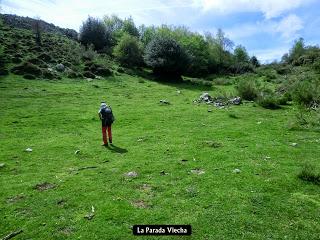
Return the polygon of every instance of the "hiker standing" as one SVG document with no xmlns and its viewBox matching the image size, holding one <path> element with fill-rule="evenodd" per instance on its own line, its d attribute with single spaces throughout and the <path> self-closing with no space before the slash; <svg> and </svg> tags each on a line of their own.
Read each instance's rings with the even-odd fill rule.
<svg viewBox="0 0 320 240">
<path fill-rule="evenodd" d="M 105 102 L 101 102 L 100 108 L 98 113 L 99 115 L 99 117 L 102 123 L 102 127 L 103 143 L 104 146 L 108 146 L 107 135 L 107 131 L 108 133 L 109 143 L 112 144 L 112 137 L 111 126 L 114 121 L 114 118 L 111 107 L 106 104 Z"/>
</svg>

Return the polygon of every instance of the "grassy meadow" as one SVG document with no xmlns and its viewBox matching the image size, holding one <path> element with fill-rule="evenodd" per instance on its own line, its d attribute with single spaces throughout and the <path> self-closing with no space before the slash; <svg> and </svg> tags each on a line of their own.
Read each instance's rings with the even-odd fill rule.
<svg viewBox="0 0 320 240">
<path fill-rule="evenodd" d="M 142 78 L 122 74 L 117 76 L 89 81 L 83 79 L 39 80 L 27 80 L 19 76 L 11 75 L 0 78 L 0 163 L 4 165 L 0 169 L 0 238 L 13 231 L 24 230 L 13 239 L 240 239 L 320 239 L 320 190 L 318 185 L 302 181 L 296 176 L 305 162 L 319 166 L 320 134 L 315 131 L 290 130 L 288 126 L 297 112 L 295 105 L 287 105 L 278 110 L 268 110 L 250 102 L 221 109 L 204 104 L 192 103 L 206 90 L 213 95 L 233 91 L 233 86 L 200 86 L 188 84 L 169 84 L 152 81 Z M 133 237 L 131 227 L 136 224 L 192 224 L 193 236 L 177 237 L 153 236 Z M 112 127 L 114 146 L 102 147 L 101 126 L 97 113 L 101 100 L 106 100 L 112 107 L 116 120 Z M 137 177 L 127 177 L 125 173 L 136 171 Z M 160 104 L 161 99 L 167 100 L 171 104 Z M 31 148 L 33 152 L 26 152 L 26 148 Z"/>
</svg>

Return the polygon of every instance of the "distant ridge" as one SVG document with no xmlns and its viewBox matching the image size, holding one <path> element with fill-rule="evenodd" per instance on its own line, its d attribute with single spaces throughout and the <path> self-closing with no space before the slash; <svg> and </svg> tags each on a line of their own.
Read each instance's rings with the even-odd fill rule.
<svg viewBox="0 0 320 240">
<path fill-rule="evenodd" d="M 10 26 L 13 27 L 19 28 L 26 29 L 30 30 L 37 20 L 29 17 L 24 17 L 11 14 L 0 14 L 0 16 L 5 24 Z M 39 20 L 41 24 L 43 31 L 51 33 L 61 34 L 71 39 L 77 40 L 78 38 L 78 34 L 76 30 L 65 28 L 61 28 L 50 23 L 48 23 L 42 20 Z"/>
</svg>

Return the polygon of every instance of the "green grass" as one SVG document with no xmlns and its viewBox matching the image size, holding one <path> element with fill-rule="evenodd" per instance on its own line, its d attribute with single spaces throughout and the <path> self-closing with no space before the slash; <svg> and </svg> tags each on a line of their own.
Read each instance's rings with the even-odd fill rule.
<svg viewBox="0 0 320 240">
<path fill-rule="evenodd" d="M 91 81 L 66 79 L 54 81 L 28 80 L 11 75 L 0 79 L 0 146 L 0 162 L 6 165 L 0 168 L 0 237 L 19 229 L 24 231 L 14 239 L 236 239 L 319 239 L 320 195 L 319 186 L 301 181 L 297 175 L 303 163 L 308 162 L 319 167 L 319 133 L 314 131 L 289 131 L 288 121 L 295 116 L 295 106 L 285 106 L 279 110 L 267 110 L 249 103 L 224 109 L 219 109 L 203 104 L 193 104 L 194 100 L 205 90 L 214 95 L 230 90 L 232 86 L 219 86 L 214 88 L 183 84 L 164 84 L 126 75 Z M 192 224 L 193 235 L 189 237 L 133 237 L 130 227 L 135 224 Z M 102 147 L 100 124 L 97 113 L 101 100 L 105 100 L 112 106 L 116 120 L 113 126 L 114 147 L 106 148 Z M 56 188 L 40 191 L 33 188 L 38 184 L 44 182 L 55 184 Z M 84 218 L 94 206 L 96 214 L 91 221 Z M 123 175 L 130 171 L 136 171 L 139 175 L 135 178 L 128 178 Z M 171 105 L 160 105 L 160 99 L 167 99 Z M 206 172 L 198 175 L 189 171 L 199 169 Z M 33 148 L 32 152 L 23 151 L 28 147 Z M 232 171 L 237 168 L 242 171 L 237 174 Z M 299 143 L 296 147 L 290 146 L 292 142 Z M 83 167 L 97 167 L 80 170 Z"/>
</svg>

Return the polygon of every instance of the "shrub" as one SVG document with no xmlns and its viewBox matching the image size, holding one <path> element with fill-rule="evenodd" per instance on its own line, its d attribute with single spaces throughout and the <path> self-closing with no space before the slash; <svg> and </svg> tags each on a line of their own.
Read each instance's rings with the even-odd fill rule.
<svg viewBox="0 0 320 240">
<path fill-rule="evenodd" d="M 127 34 L 124 34 L 121 38 L 118 44 L 114 49 L 113 53 L 115 57 L 120 63 L 122 65 L 128 67 L 140 66 L 141 65 L 143 61 L 142 54 L 142 47 L 137 38 Z"/>
<path fill-rule="evenodd" d="M 258 95 L 258 90 L 255 81 L 250 79 L 241 79 L 238 83 L 236 87 L 238 94 L 242 99 L 252 101 L 256 99 Z"/>
<path fill-rule="evenodd" d="M 26 74 L 22 76 L 26 79 L 32 80 L 37 78 L 33 75 L 31 74 L 30 74 Z"/>
<path fill-rule="evenodd" d="M 180 78 L 187 68 L 189 63 L 189 56 L 181 46 L 173 39 L 169 37 L 157 36 L 147 45 L 145 52 L 144 61 L 145 59 L 146 64 L 152 68 L 154 73 L 160 75 L 166 75 Z"/>
<path fill-rule="evenodd" d="M 319 185 L 320 183 L 320 174 L 316 172 L 315 167 L 309 163 L 305 163 L 302 168 L 298 174 L 298 178 L 299 178 L 304 181 L 310 182 Z"/>
<path fill-rule="evenodd" d="M 311 107 L 315 104 L 319 104 L 320 102 L 320 95 L 319 97 L 320 87 L 319 82 L 308 79 L 309 80 L 301 81 L 297 81 L 293 88 L 293 93 L 292 91 L 293 98 L 296 102 L 303 105 L 307 107 Z"/>
<path fill-rule="evenodd" d="M 86 46 L 88 46 L 91 44 L 93 44 L 95 50 L 101 50 L 105 47 L 109 45 L 110 47 L 111 43 L 111 36 L 109 32 L 107 31 L 106 27 L 103 22 L 99 19 L 94 18 L 89 16 L 87 20 L 84 22 L 80 28 L 80 34 L 79 36 L 80 42 Z"/>
<path fill-rule="evenodd" d="M 85 71 L 83 74 L 84 77 L 90 78 L 94 79 L 95 77 L 95 76 L 92 72 L 88 71 Z"/>
<path fill-rule="evenodd" d="M 97 57 L 97 53 L 94 49 L 94 46 L 91 44 L 86 47 L 88 48 L 86 48 L 82 46 L 80 49 L 80 55 L 82 59 L 88 61 L 92 61 Z"/>
<path fill-rule="evenodd" d="M 37 76 L 40 76 L 42 73 L 41 69 L 35 65 L 29 62 L 25 62 L 25 63 L 16 66 L 11 69 L 11 73 L 12 72 L 19 75 L 30 74 Z"/>
<path fill-rule="evenodd" d="M 281 108 L 279 104 L 279 99 L 273 94 L 266 94 L 264 95 L 260 95 L 257 100 L 258 104 L 264 108 L 269 109 L 277 109 Z"/>
</svg>

